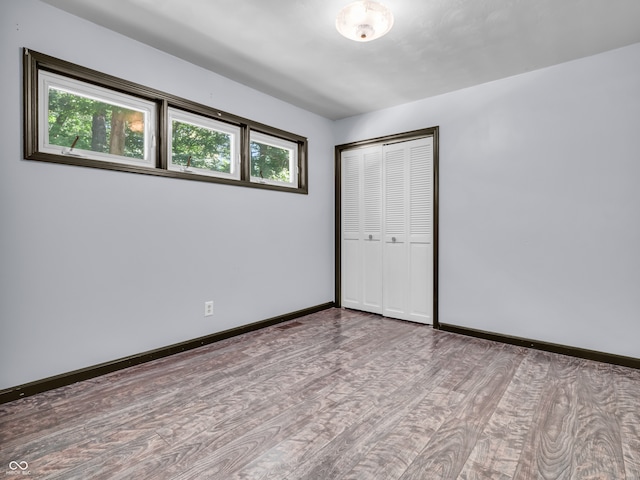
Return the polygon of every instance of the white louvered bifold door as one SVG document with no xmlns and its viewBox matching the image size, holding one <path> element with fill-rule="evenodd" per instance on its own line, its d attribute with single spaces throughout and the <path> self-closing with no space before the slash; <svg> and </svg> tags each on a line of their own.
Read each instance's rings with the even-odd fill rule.
<svg viewBox="0 0 640 480">
<path fill-rule="evenodd" d="M 433 299 L 433 139 L 431 137 L 407 143 L 409 166 L 409 197 L 408 201 L 409 217 L 407 234 L 408 238 L 408 257 L 409 283 L 407 313 L 407 319 L 422 323 L 432 323 Z"/>
<path fill-rule="evenodd" d="M 383 146 L 383 227 L 383 315 L 391 317 L 423 323 L 432 323 L 433 297 L 433 248 L 432 243 L 433 191 L 433 141 L 430 137 L 421 139 L 387 145 Z"/>
<path fill-rule="evenodd" d="M 361 305 L 361 266 L 362 262 L 361 255 L 360 239 L 361 172 L 361 152 L 356 150 L 349 150 L 342 153 L 341 161 L 342 169 L 341 175 L 342 181 L 341 190 L 342 200 L 341 249 L 342 253 L 341 268 L 341 288 L 342 306 L 359 309 Z"/>
<path fill-rule="evenodd" d="M 382 314 L 389 317 L 424 323 L 432 323 L 433 297 L 433 200 L 433 139 L 429 138 L 343 151 L 341 155 L 342 200 L 341 247 L 341 290 L 342 306 Z"/>
<path fill-rule="evenodd" d="M 341 157 L 342 173 L 342 190 L 341 287 L 342 306 L 382 314 L 382 259 L 381 240 L 382 216 L 381 193 L 381 170 L 382 152 L 379 146 L 343 151 Z"/>
<path fill-rule="evenodd" d="M 403 318 L 406 309 L 408 276 L 406 252 L 406 236 L 407 218 L 406 211 L 407 181 L 405 155 L 405 148 L 398 144 L 383 147 L 384 183 L 383 195 L 384 215 L 383 272 L 383 315 L 395 318 Z"/>
<path fill-rule="evenodd" d="M 375 313 L 382 313 L 382 293 L 383 289 L 382 264 L 382 150 L 378 147 L 366 149 L 363 154 L 363 233 L 361 238 L 363 251 L 363 290 L 362 294 L 363 310 Z"/>
</svg>

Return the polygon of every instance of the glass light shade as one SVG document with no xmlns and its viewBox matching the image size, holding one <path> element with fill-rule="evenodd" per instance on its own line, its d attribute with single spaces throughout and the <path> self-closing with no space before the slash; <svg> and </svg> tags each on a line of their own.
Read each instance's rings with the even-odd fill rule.
<svg viewBox="0 0 640 480">
<path fill-rule="evenodd" d="M 391 28 L 393 24 L 393 16 L 390 10 L 383 5 L 377 2 L 369 0 L 361 0 L 350 4 L 343 8 L 339 13 L 336 19 L 336 28 L 345 37 L 358 42 L 365 42 L 373 40 L 386 34 Z"/>
</svg>

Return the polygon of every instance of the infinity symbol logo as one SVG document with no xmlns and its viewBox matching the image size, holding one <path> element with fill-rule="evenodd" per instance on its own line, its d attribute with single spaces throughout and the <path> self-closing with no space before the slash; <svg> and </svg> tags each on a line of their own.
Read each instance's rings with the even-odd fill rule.
<svg viewBox="0 0 640 480">
<path fill-rule="evenodd" d="M 25 461 L 20 462 L 12 461 L 9 464 L 9 468 L 12 470 L 20 469 L 21 470 L 27 470 L 29 464 Z"/>
</svg>

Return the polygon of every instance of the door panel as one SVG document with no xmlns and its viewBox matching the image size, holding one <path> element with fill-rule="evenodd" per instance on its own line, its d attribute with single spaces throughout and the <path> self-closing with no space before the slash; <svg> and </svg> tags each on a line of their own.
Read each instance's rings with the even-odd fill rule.
<svg viewBox="0 0 640 480">
<path fill-rule="evenodd" d="M 342 277 L 341 281 L 342 289 L 342 305 L 349 308 L 359 308 L 361 303 L 360 298 L 361 287 L 360 286 L 361 279 L 360 271 L 361 269 L 359 241 L 357 240 L 342 241 Z"/>
<path fill-rule="evenodd" d="M 409 273 L 409 284 L 408 319 L 423 323 L 431 323 L 432 319 L 432 293 L 433 289 L 432 280 L 432 245 L 424 243 L 411 243 L 410 248 Z"/>
<path fill-rule="evenodd" d="M 363 281 L 363 296 L 362 301 L 364 310 L 374 313 L 382 313 L 382 295 L 383 287 L 382 280 L 383 276 L 382 271 L 382 252 L 380 240 L 372 239 L 374 240 L 365 240 L 363 244 L 363 273 L 362 277 Z"/>
<path fill-rule="evenodd" d="M 384 297 L 383 309 L 384 315 L 394 318 L 402 318 L 406 307 L 407 270 L 406 253 L 405 244 L 399 243 L 386 243 L 384 255 L 384 276 L 383 299 Z"/>
</svg>

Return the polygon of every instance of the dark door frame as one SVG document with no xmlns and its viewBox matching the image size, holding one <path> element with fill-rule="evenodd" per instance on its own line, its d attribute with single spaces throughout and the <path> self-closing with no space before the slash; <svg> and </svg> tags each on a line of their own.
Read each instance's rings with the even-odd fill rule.
<svg viewBox="0 0 640 480">
<path fill-rule="evenodd" d="M 335 146 L 335 252 L 335 305 L 341 307 L 341 180 L 341 155 L 344 150 L 352 149 L 357 147 L 395 143 L 426 137 L 433 137 L 433 313 L 433 327 L 437 329 L 440 327 L 438 312 L 438 270 L 439 228 L 439 126 L 427 128 L 386 136 L 363 140 Z"/>
</svg>

